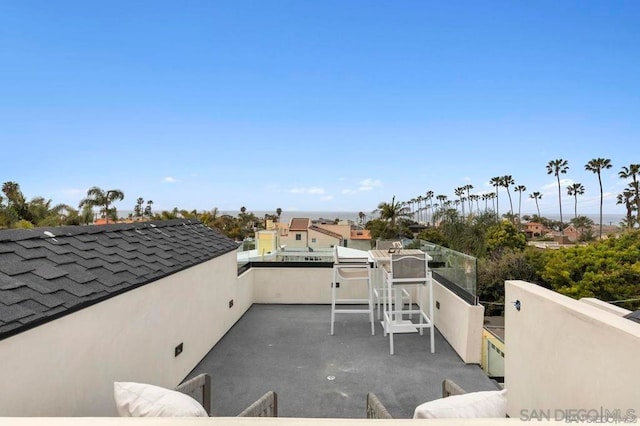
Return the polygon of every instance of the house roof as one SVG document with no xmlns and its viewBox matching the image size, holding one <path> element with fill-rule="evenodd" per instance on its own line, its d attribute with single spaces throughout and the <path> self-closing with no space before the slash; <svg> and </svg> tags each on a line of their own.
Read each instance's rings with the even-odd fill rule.
<svg viewBox="0 0 640 426">
<path fill-rule="evenodd" d="M 624 316 L 624 318 L 628 319 L 635 322 L 640 323 L 640 310 L 636 310 Z"/>
<path fill-rule="evenodd" d="M 341 234 L 331 231 L 315 225 L 311 225 L 308 229 L 333 237 L 339 240 L 342 240 L 343 238 Z"/>
<path fill-rule="evenodd" d="M 308 218 L 292 218 L 290 222 L 289 229 L 291 231 L 307 231 L 309 227 L 310 219 Z"/>
<path fill-rule="evenodd" d="M 351 230 L 350 233 L 350 239 L 355 240 L 371 240 L 371 235 L 370 230 L 362 229 L 358 229 L 356 230 Z"/>
<path fill-rule="evenodd" d="M 171 220 L 97 226 L 83 226 L 4 230 L 0 232 L 0 340 L 86 307 L 145 284 L 237 249 L 237 245 L 233 240 L 199 222 L 184 220 Z"/>
</svg>

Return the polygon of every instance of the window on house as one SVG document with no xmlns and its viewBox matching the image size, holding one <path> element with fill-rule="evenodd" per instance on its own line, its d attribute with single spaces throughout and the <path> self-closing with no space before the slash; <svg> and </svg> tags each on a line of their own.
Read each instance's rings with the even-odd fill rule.
<svg viewBox="0 0 640 426">
<path fill-rule="evenodd" d="M 302 239 L 302 235 L 298 233 L 295 237 L 296 241 L 301 241 Z"/>
<path fill-rule="evenodd" d="M 316 238 L 312 238 L 311 242 L 314 243 L 316 243 Z"/>
</svg>

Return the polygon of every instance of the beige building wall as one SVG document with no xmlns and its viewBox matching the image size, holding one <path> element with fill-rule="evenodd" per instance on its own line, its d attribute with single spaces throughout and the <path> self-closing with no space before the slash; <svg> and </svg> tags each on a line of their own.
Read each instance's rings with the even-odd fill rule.
<svg viewBox="0 0 640 426">
<path fill-rule="evenodd" d="M 237 279 L 237 259 L 234 251 L 222 256 L 130 291 L 74 313 L 3 340 L 0 344 L 0 376 L 7 391 L 0 396 L 0 413 L 4 416 L 116 416 L 113 392 L 113 381 L 137 381 L 172 388 L 180 382 L 251 305 L 251 282 L 243 278 Z M 183 343 L 183 352 L 175 358 L 174 349 L 179 343 Z M 233 308 L 229 308 L 229 300 L 234 300 Z"/>
<path fill-rule="evenodd" d="M 340 240 L 336 238 L 318 231 L 313 230 L 309 230 L 309 247 L 314 248 L 328 248 L 332 247 L 336 245 L 340 245 Z"/>
<path fill-rule="evenodd" d="M 601 308 L 567 297 L 533 284 L 521 281 L 506 281 L 505 330 L 506 355 L 505 360 L 505 386 L 508 390 L 508 413 L 511 417 L 520 418 L 531 415 L 532 411 L 547 412 L 554 416 L 563 416 L 570 410 L 623 410 L 635 410 L 635 415 L 640 416 L 640 370 L 637 365 L 640 352 L 640 325 Z M 516 309 L 515 302 L 519 302 L 520 310 Z"/>
<path fill-rule="evenodd" d="M 295 248 L 304 248 L 308 247 L 308 231 L 288 231 L 287 235 L 281 235 L 280 240 L 280 245 L 286 245 L 286 249 Z M 301 237 L 301 240 L 296 240 L 296 236 L 298 233 Z"/>
<path fill-rule="evenodd" d="M 331 304 L 331 296 L 332 268 L 264 268 L 251 268 L 253 275 L 253 297 L 255 303 L 294 304 Z M 341 283 L 338 298 L 367 298 L 367 292 L 366 281 L 353 281 Z"/>
</svg>

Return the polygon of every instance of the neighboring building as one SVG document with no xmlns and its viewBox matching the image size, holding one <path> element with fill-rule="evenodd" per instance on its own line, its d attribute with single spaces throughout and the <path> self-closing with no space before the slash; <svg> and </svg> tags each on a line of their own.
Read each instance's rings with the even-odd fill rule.
<svg viewBox="0 0 640 426">
<path fill-rule="evenodd" d="M 285 247 L 285 250 L 324 248 L 330 248 L 337 245 L 341 246 L 367 250 L 371 248 L 371 236 L 369 231 L 361 229 L 347 222 L 336 224 L 332 221 L 328 221 L 320 219 L 312 221 L 308 218 L 292 218 L 288 226 L 281 224 L 279 235 L 280 240 L 279 245 Z"/>
<path fill-rule="evenodd" d="M 308 229 L 310 225 L 310 219 L 306 218 L 291 218 L 289 225 L 281 234 L 280 237 L 281 245 L 286 246 L 287 249 L 294 248 L 304 248 L 309 247 L 309 242 Z"/>
<path fill-rule="evenodd" d="M 568 241 L 573 243 L 578 242 L 579 239 L 581 235 L 581 232 L 574 226 L 570 224 L 566 227 L 565 227 L 563 232 L 565 237 Z"/>
<path fill-rule="evenodd" d="M 348 246 L 355 249 L 364 250 L 370 250 L 372 247 L 372 241 L 371 234 L 369 230 L 357 227 L 356 229 L 351 229 L 349 241 Z"/>
<path fill-rule="evenodd" d="M 545 226 L 540 223 L 536 222 L 526 222 L 522 223 L 523 231 L 527 238 L 534 238 L 539 237 L 549 231 Z"/>
</svg>

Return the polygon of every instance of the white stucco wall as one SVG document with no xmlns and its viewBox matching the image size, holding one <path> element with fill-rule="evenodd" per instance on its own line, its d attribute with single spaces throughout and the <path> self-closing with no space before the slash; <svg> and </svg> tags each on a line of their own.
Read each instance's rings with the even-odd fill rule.
<svg viewBox="0 0 640 426">
<path fill-rule="evenodd" d="M 482 335 L 484 320 L 484 307 L 480 305 L 470 305 L 438 282 L 434 280 L 433 288 L 434 300 L 434 323 L 437 329 L 454 349 L 466 364 L 481 364 Z M 428 298 L 428 292 L 424 290 L 426 308 Z M 436 308 L 436 302 L 439 302 L 439 308 Z"/>
<path fill-rule="evenodd" d="M 113 381 L 135 381 L 155 384 L 166 387 L 174 387 L 185 377 L 251 304 L 251 286 L 236 278 L 236 252 L 231 252 L 208 262 L 198 265 L 17 335 L 0 341 L 0 376 L 2 380 L 0 400 L 0 416 L 110 416 L 117 415 L 113 401 Z M 183 342 L 183 353 L 174 358 L 174 347 Z M 229 310 L 228 301 L 234 298 L 234 307 Z"/>
<path fill-rule="evenodd" d="M 253 299 L 255 303 L 294 304 L 327 304 L 331 303 L 332 268 L 265 268 L 260 267 L 252 269 L 254 286 L 253 291 Z M 365 281 L 353 281 L 341 283 L 338 298 L 367 298 L 367 286 Z"/>
<path fill-rule="evenodd" d="M 521 281 L 507 281 L 505 287 L 505 343 L 506 347 L 505 368 L 505 386 L 508 391 L 508 414 L 517 418 L 531 414 L 532 410 L 551 410 L 552 415 L 562 415 L 568 410 L 576 409 L 591 410 L 608 409 L 635 410 L 635 415 L 640 416 L 640 370 L 637 365 L 640 352 L 640 325 L 601 308 L 559 294 L 536 285 Z M 520 302 L 520 312 L 513 306 L 516 301 Z"/>
</svg>

